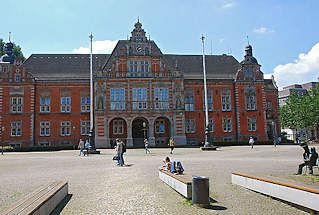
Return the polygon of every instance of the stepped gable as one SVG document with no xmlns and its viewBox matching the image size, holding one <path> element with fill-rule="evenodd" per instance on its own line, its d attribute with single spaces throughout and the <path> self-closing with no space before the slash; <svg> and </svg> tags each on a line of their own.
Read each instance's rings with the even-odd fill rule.
<svg viewBox="0 0 319 215">
<path fill-rule="evenodd" d="M 90 54 L 32 54 L 24 63 L 24 68 L 29 72 L 38 80 L 49 80 L 82 79 L 90 79 Z M 93 54 L 93 71 L 99 70 L 110 55 L 106 54 Z"/>
<path fill-rule="evenodd" d="M 206 55 L 205 58 L 207 78 L 210 79 L 235 79 L 236 73 L 239 67 L 239 62 L 232 56 L 227 55 Z M 182 71 L 186 79 L 203 79 L 203 68 L 202 55 L 179 55 L 165 54 L 164 59 L 171 65 L 177 65 L 178 69 Z"/>
</svg>

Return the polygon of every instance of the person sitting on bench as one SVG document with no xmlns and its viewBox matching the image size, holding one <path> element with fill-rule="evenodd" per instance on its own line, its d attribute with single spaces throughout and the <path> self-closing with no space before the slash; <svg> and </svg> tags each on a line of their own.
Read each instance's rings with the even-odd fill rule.
<svg viewBox="0 0 319 215">
<path fill-rule="evenodd" d="M 170 171 L 171 167 L 171 164 L 170 159 L 171 158 L 167 157 L 163 160 L 164 165 L 159 169 L 163 170 Z"/>
<path fill-rule="evenodd" d="M 316 152 L 315 147 L 312 147 L 311 150 L 311 154 L 309 159 L 304 159 L 304 163 L 300 164 L 298 170 L 297 175 L 302 174 L 302 169 L 304 166 L 308 166 L 309 168 L 309 173 L 312 174 L 313 174 L 313 166 L 315 166 L 318 158 L 318 154 Z"/>
</svg>

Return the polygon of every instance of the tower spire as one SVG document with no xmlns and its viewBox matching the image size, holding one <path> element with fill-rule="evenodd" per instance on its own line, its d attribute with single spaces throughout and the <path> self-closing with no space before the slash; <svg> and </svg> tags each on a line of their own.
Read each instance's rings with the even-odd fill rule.
<svg viewBox="0 0 319 215">
<path fill-rule="evenodd" d="M 246 35 L 247 39 L 248 47 L 250 45 L 249 40 L 248 34 L 247 37 Z"/>
</svg>

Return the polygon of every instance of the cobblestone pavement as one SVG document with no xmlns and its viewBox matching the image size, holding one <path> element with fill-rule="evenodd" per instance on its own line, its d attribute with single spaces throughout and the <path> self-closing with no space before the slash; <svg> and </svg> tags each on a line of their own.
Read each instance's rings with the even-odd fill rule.
<svg viewBox="0 0 319 215">
<path fill-rule="evenodd" d="M 169 149 L 151 149 L 151 154 L 147 154 L 141 149 L 128 149 L 125 159 L 127 167 L 118 167 L 112 159 L 115 153 L 113 150 L 101 150 L 102 155 L 92 155 L 88 157 L 78 156 L 78 151 L 43 152 L 21 153 L 8 153 L 0 157 L 0 213 L 22 197 L 40 186 L 56 180 L 69 180 L 69 193 L 73 195 L 60 214 L 184 214 L 242 214 L 246 215 L 267 214 L 307 214 L 307 213 L 290 205 L 263 195 L 245 189 L 231 184 L 231 172 L 234 171 L 275 176 L 289 176 L 297 171 L 297 166 L 302 160 L 302 149 L 298 146 L 255 146 L 253 150 L 246 146 L 222 147 L 217 151 L 207 151 L 203 152 L 196 148 L 186 149 L 176 148 L 171 156 L 171 160 L 181 160 L 186 173 L 193 175 L 204 175 L 210 177 L 210 196 L 217 201 L 211 209 L 203 209 L 192 205 L 158 178 L 158 168 L 162 163 L 162 159 L 169 154 Z"/>
</svg>

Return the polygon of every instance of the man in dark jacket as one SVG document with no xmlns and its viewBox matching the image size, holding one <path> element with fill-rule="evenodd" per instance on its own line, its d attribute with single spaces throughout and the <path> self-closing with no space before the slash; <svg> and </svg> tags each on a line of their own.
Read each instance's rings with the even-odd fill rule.
<svg viewBox="0 0 319 215">
<path fill-rule="evenodd" d="M 313 166 L 315 166 L 318 158 L 318 154 L 317 154 L 315 149 L 313 146 L 311 149 L 311 154 L 309 159 L 305 159 L 304 162 L 305 163 L 300 164 L 298 169 L 298 173 L 296 174 L 302 174 L 302 169 L 304 166 L 308 166 L 309 168 L 309 173 L 312 174 L 313 174 Z"/>
</svg>

